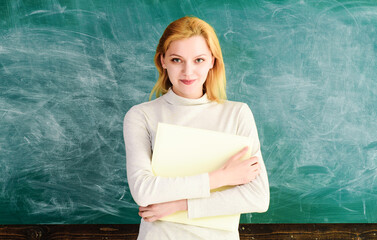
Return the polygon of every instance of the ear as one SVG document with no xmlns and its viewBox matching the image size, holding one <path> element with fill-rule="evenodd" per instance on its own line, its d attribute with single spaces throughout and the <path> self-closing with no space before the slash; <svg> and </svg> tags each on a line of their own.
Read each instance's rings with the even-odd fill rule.
<svg viewBox="0 0 377 240">
<path fill-rule="evenodd" d="M 164 70 L 165 68 L 166 70 L 166 66 L 164 60 L 163 54 L 160 54 L 160 58 L 161 64 Z"/>
</svg>

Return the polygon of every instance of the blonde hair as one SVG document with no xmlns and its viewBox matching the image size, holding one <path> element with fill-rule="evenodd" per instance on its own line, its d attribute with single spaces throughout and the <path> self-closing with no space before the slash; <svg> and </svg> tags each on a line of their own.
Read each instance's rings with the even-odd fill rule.
<svg viewBox="0 0 377 240">
<path fill-rule="evenodd" d="M 164 55 L 173 41 L 189 38 L 195 36 L 203 36 L 212 54 L 215 59 L 213 67 L 208 73 L 204 86 L 204 90 L 206 93 L 209 100 L 220 102 L 226 99 L 226 80 L 225 69 L 220 45 L 214 29 L 206 22 L 196 17 L 187 16 L 171 22 L 164 32 L 159 41 L 154 58 L 154 62 L 159 73 L 159 77 L 148 98 L 151 100 L 154 92 L 157 98 L 166 93 L 172 85 L 168 77 L 166 69 L 163 69 L 160 57 Z"/>
</svg>

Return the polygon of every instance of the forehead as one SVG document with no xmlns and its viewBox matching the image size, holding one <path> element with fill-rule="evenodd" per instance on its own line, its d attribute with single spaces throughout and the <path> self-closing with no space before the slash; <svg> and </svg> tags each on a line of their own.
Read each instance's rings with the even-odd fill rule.
<svg viewBox="0 0 377 240">
<path fill-rule="evenodd" d="M 203 36 L 194 36 L 189 38 L 178 40 L 172 41 L 166 53 L 169 55 L 171 54 L 186 55 L 188 56 L 193 55 L 197 56 L 198 55 L 202 54 L 211 55 L 211 52 Z"/>
</svg>

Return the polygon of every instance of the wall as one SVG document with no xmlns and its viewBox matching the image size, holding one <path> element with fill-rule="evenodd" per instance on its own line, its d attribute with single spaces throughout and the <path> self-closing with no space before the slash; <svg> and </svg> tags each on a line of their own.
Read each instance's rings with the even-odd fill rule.
<svg viewBox="0 0 377 240">
<path fill-rule="evenodd" d="M 196 0 L 174 1 L 142 1 L 56 0 L 42 1 L 2 0 L 0 7 L 0 224 L 71 223 L 138 223 L 137 206 L 133 201 L 127 185 L 122 127 L 123 116 L 131 106 L 146 101 L 157 76 L 153 61 L 155 47 L 164 29 L 171 21 L 186 15 L 194 15 L 210 23 L 218 34 L 226 65 L 229 99 L 248 103 L 254 113 L 258 128 L 263 156 L 268 170 L 271 189 L 271 208 L 266 214 L 244 214 L 240 220 L 244 223 L 296 223 L 377 222 L 377 179 L 377 63 L 377 1 L 300 0 L 266 1 L 202 1 Z"/>
</svg>

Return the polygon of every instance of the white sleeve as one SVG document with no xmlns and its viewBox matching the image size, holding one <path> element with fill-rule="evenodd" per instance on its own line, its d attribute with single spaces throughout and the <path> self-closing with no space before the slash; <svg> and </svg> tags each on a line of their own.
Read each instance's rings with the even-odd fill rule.
<svg viewBox="0 0 377 240">
<path fill-rule="evenodd" d="M 252 156 L 257 156 L 261 166 L 261 171 L 259 176 L 254 180 L 247 184 L 238 186 L 222 191 L 211 193 L 209 198 L 194 198 L 188 199 L 188 218 L 196 218 L 212 216 L 229 215 L 241 213 L 260 212 L 266 212 L 269 206 L 270 194 L 267 172 L 260 149 L 260 145 L 257 130 L 252 112 L 248 106 L 244 104 L 240 111 L 237 122 L 238 122 L 238 126 L 237 135 L 249 136 L 250 140 L 250 147 L 252 151 Z"/>
<path fill-rule="evenodd" d="M 126 156 L 127 178 L 131 194 L 135 202 L 140 206 L 146 206 L 152 204 L 191 198 L 204 198 L 210 196 L 209 176 L 208 173 L 186 177 L 179 177 L 171 178 L 154 176 L 151 165 L 152 147 L 147 121 L 148 117 L 138 107 L 132 107 L 127 113 L 124 119 L 123 132 L 126 150 Z"/>
</svg>

